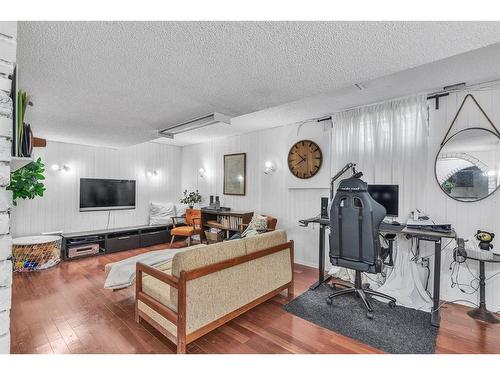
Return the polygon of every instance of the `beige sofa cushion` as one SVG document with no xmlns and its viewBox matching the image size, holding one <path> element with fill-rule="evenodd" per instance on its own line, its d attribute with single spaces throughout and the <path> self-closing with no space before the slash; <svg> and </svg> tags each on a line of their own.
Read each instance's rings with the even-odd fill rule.
<svg viewBox="0 0 500 375">
<path fill-rule="evenodd" d="M 143 277 L 142 286 L 143 291 L 148 295 L 159 301 L 164 305 L 177 312 L 177 305 L 172 303 L 170 297 L 170 291 L 171 287 L 167 284 L 161 281 L 154 277 L 145 274 Z M 172 265 L 170 264 L 159 267 L 157 268 L 165 273 L 171 275 L 171 268 L 163 269 Z"/>
<path fill-rule="evenodd" d="M 187 282 L 186 330 L 188 334 L 259 298 L 291 281 L 292 277 L 290 254 L 289 249 L 285 250 L 207 275 Z M 181 269 L 186 271 L 240 256 L 284 243 L 287 239 L 285 230 L 278 230 L 246 239 L 229 241 L 218 243 L 176 254 L 173 259 L 171 272 L 174 276 L 179 277 Z M 177 312 L 177 290 L 147 276 L 143 278 L 143 290 Z M 159 324 L 172 336 L 176 336 L 176 327 L 140 301 L 138 307 Z"/>
<path fill-rule="evenodd" d="M 249 237 L 244 239 L 245 244 L 246 248 L 246 253 L 248 254 L 256 252 L 260 250 L 266 249 L 287 242 L 287 238 L 286 231 L 281 229 L 281 230 L 272 231 L 259 235 Z"/>
<path fill-rule="evenodd" d="M 142 302 L 140 300 L 138 303 L 138 309 L 146 314 L 149 318 L 153 320 L 164 329 L 168 332 L 167 336 L 172 342 L 176 343 L 177 332 L 177 328 L 174 324 L 151 308 Z"/>
<path fill-rule="evenodd" d="M 233 258 L 245 255 L 246 252 L 245 247 L 244 240 L 235 240 L 231 241 L 228 241 L 216 243 L 184 252 L 175 255 L 172 261 L 172 275 L 176 277 L 180 277 L 180 271 L 187 271 Z M 170 300 L 177 306 L 177 290 L 172 289 L 170 293 Z"/>
</svg>

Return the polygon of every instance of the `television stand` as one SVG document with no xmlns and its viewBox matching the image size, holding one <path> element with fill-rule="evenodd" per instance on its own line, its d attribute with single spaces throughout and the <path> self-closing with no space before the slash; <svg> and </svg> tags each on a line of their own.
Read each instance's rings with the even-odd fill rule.
<svg viewBox="0 0 500 375">
<path fill-rule="evenodd" d="M 155 226 L 144 225 L 140 226 L 136 226 L 89 231 L 66 233 L 62 233 L 61 254 L 62 260 L 69 260 L 80 259 L 86 257 L 107 254 L 166 243 L 169 243 L 171 239 L 170 233 L 171 225 L 159 225 Z M 82 250 L 80 254 L 75 254 L 75 250 L 70 257 L 70 249 L 77 250 Z"/>
</svg>

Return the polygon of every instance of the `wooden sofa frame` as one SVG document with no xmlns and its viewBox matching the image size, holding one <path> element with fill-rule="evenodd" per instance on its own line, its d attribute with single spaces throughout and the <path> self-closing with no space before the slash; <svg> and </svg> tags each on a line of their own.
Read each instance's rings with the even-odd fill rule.
<svg viewBox="0 0 500 375">
<path fill-rule="evenodd" d="M 159 270 L 141 263 L 136 263 L 136 289 L 135 318 L 138 323 L 144 320 L 177 345 L 177 353 L 186 353 L 186 346 L 200 337 L 280 293 L 286 289 L 288 298 L 292 299 L 294 291 L 294 242 L 290 241 L 285 243 L 248 254 L 187 271 L 181 271 L 179 277 L 169 275 Z M 291 281 L 272 291 L 209 323 L 193 332 L 186 334 L 186 285 L 187 281 L 202 277 L 212 273 L 263 257 L 286 249 L 290 249 L 291 271 Z M 159 301 L 144 292 L 142 288 L 142 282 L 143 272 L 165 283 L 178 290 L 178 299 L 177 312 L 166 306 Z M 175 337 L 153 319 L 138 309 L 139 300 L 177 327 L 177 337 Z"/>
</svg>

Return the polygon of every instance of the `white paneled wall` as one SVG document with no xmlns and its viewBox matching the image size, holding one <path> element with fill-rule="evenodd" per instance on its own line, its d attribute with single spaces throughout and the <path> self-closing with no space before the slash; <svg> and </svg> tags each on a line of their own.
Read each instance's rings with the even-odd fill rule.
<svg viewBox="0 0 500 375">
<path fill-rule="evenodd" d="M 493 243 L 495 247 L 500 247 L 500 195 L 498 191 L 488 198 L 478 202 L 469 203 L 459 202 L 447 197 L 441 190 L 436 181 L 434 174 L 434 162 L 442 140 L 454 116 L 467 92 L 451 94 L 447 97 L 440 99 L 440 109 L 436 110 L 433 102 L 429 102 L 430 109 L 429 114 L 430 125 L 429 134 L 429 152 L 426 185 L 421 187 L 425 198 L 425 212 L 439 221 L 452 223 L 459 237 L 467 238 L 473 236 L 478 229 L 494 232 L 497 236 Z M 479 297 L 477 292 L 469 295 L 461 292 L 457 287 L 451 288 L 449 266 L 452 259 L 452 250 L 455 244 L 450 244 L 443 257 L 441 287 L 443 297 L 447 300 L 463 299 L 478 303 Z M 496 126 L 500 130 L 500 89 L 496 88 L 471 92 Z M 469 98 L 450 133 L 473 126 L 491 128 L 478 109 Z M 500 295 L 497 291 L 500 287 L 500 274 L 486 281 L 486 302 L 489 309 L 493 311 L 500 311 Z M 459 281 L 464 284 L 469 284 L 473 278 L 463 266 L 459 276 Z M 500 270 L 500 265 L 486 264 L 486 278 L 490 277 Z M 468 263 L 473 274 L 478 275 L 479 267 L 477 262 L 469 261 Z M 469 287 L 461 287 L 467 292 L 474 291 Z M 430 244 L 426 249 L 430 254 Z M 473 285 L 477 287 L 477 281 Z"/>
<path fill-rule="evenodd" d="M 180 200 L 180 163 L 181 151 L 179 147 L 155 143 L 146 143 L 120 149 L 85 146 L 48 141 L 46 148 L 35 149 L 35 157 L 41 157 L 46 166 L 45 181 L 46 191 L 43 198 L 38 197 L 32 200 L 19 200 L 16 207 L 12 210 L 11 221 L 12 232 L 15 237 L 53 231 L 71 232 L 106 228 L 108 220 L 108 211 L 79 212 L 79 179 L 83 177 L 113 178 L 120 179 L 135 179 L 137 192 L 136 209 L 130 210 L 110 211 L 109 228 L 148 224 L 148 206 L 151 201 L 166 202 Z M 50 168 L 53 164 L 68 165 L 69 171 L 55 171 Z M 158 171 L 158 176 L 147 177 L 147 171 Z"/>
<path fill-rule="evenodd" d="M 10 353 L 10 319 L 12 272 L 11 253 L 11 237 L 9 233 L 9 212 L 11 197 L 11 193 L 5 189 L 10 181 L 10 171 L 9 164 L 11 157 L 11 140 L 13 121 L 12 112 L 8 117 L 0 115 L 0 354 Z M 16 61 L 17 22 L 10 22 L 0 21 L 0 90 L 10 93 L 12 88 L 11 79 L 12 69 Z"/>
<path fill-rule="evenodd" d="M 285 126 L 222 139 L 183 148 L 182 179 L 182 189 L 193 189 L 198 187 L 206 200 L 209 194 L 220 194 L 223 205 L 238 209 L 247 209 L 277 217 L 279 227 L 286 229 L 289 237 L 296 242 L 295 255 L 297 263 L 316 266 L 318 259 L 318 226 L 299 227 L 297 220 L 318 215 L 320 208 L 320 197 L 329 195 L 328 189 L 288 189 L 286 176 L 289 172 L 286 163 L 290 135 L 296 133 L 297 126 Z M 429 102 L 430 109 L 428 166 L 426 179 L 421 187 L 425 202 L 421 208 L 438 221 L 452 223 L 460 237 L 470 237 L 479 229 L 494 231 L 500 239 L 500 192 L 478 203 L 461 203 L 446 197 L 437 184 L 434 175 L 434 161 L 441 141 L 465 93 L 451 95 L 440 100 L 440 109 L 435 111 L 433 102 Z M 223 154 L 247 152 L 247 193 L 245 197 L 222 196 L 223 162 Z M 478 302 L 478 293 L 467 295 L 450 286 L 450 274 L 449 267 L 452 250 L 455 244 L 451 243 L 447 248 L 443 257 L 442 268 L 442 298 L 447 300 L 466 299 L 474 302 Z M 479 91 L 474 94 L 495 123 L 500 127 L 500 90 Z M 468 103 L 457 123 L 456 130 L 468 126 L 486 126 L 478 111 Z M 500 286 L 500 274 L 487 282 L 487 303 L 489 308 L 494 311 L 500 310 L 500 295 L 495 292 Z M 264 175 L 264 165 L 267 160 L 273 161 L 277 166 L 277 171 L 270 175 Z M 314 124 L 307 124 L 300 129 L 300 137 L 307 138 Z M 460 272 L 460 280 L 464 283 L 470 283 L 471 277 L 465 269 Z M 486 268 L 488 277 L 500 270 L 499 266 L 488 265 Z M 198 171 L 201 166 L 206 170 L 207 175 L 204 179 L 198 178 Z M 432 254 L 432 246 L 423 244 L 423 254 Z M 471 270 L 477 275 L 478 265 L 470 261 Z M 332 158 L 336 157 L 335 150 L 331 151 Z M 329 132 L 325 132 L 324 137 L 330 137 Z M 428 290 L 432 290 L 432 278 Z M 495 245 L 500 246 L 500 240 Z M 399 213 L 404 217 L 405 213 Z M 422 268 L 423 277 L 425 272 Z"/>
<path fill-rule="evenodd" d="M 222 204 L 236 210 L 245 209 L 264 214 L 268 214 L 278 218 L 278 226 L 287 230 L 288 236 L 295 241 L 295 255 L 297 262 L 308 265 L 316 266 L 318 258 L 318 228 L 312 226 L 305 228 L 299 227 L 298 220 L 317 215 L 320 209 L 320 197 L 329 195 L 329 189 L 288 189 L 287 173 L 289 173 L 287 165 L 287 156 L 290 146 L 297 134 L 297 126 L 284 126 L 237 136 L 230 137 L 200 144 L 182 147 L 182 189 L 199 189 L 207 204 L 209 194 L 220 195 Z M 245 196 L 226 196 L 222 194 L 223 180 L 223 154 L 247 152 L 247 184 Z M 299 137 L 308 138 L 317 133 L 318 124 L 312 123 L 301 127 Z M 277 166 L 277 171 L 269 175 L 264 174 L 265 162 L 269 160 Z M 205 178 L 198 177 L 199 168 L 204 168 L 207 173 Z M 323 136 L 329 139 L 330 131 L 324 131 Z M 323 150 L 326 155 L 327 150 Z"/>
</svg>

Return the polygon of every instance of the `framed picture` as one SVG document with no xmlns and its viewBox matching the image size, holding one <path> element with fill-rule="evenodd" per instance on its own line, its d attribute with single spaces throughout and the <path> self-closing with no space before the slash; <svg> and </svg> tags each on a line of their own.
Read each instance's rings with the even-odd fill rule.
<svg viewBox="0 0 500 375">
<path fill-rule="evenodd" d="M 236 154 L 232 154 L 224 155 L 224 178 L 223 195 L 246 195 L 246 153 L 238 153 Z"/>
</svg>

